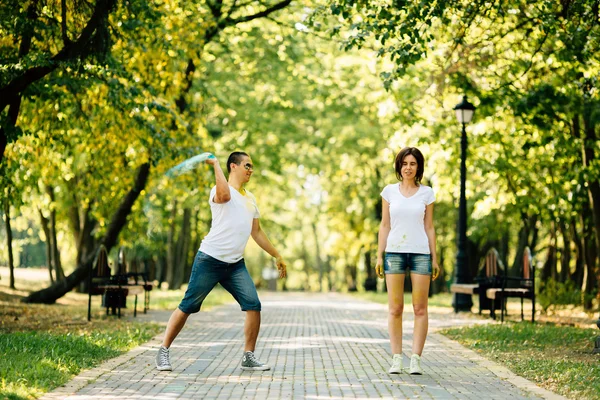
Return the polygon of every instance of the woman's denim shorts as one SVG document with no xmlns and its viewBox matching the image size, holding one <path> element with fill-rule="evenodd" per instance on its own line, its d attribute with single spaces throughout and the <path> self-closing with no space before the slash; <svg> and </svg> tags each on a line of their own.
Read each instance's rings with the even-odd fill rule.
<svg viewBox="0 0 600 400">
<path fill-rule="evenodd" d="M 202 303 L 206 297 L 219 282 L 232 295 L 241 307 L 242 311 L 261 311 L 261 304 L 254 283 L 247 270 L 244 259 L 242 259 L 234 263 L 227 263 L 216 259 L 204 253 L 199 251 L 193 264 L 189 284 L 184 297 L 178 308 L 185 313 L 191 314 L 199 311 Z"/>
<path fill-rule="evenodd" d="M 403 253 L 386 253 L 384 265 L 384 270 L 386 274 L 406 274 L 408 269 L 411 273 L 426 275 L 432 275 L 432 269 L 431 254 Z"/>
</svg>

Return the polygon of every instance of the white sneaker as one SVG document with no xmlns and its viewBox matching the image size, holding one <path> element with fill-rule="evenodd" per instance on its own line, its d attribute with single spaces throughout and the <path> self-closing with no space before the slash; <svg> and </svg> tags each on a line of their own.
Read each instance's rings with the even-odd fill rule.
<svg viewBox="0 0 600 400">
<path fill-rule="evenodd" d="M 392 365 L 388 371 L 389 374 L 400 374 L 402 371 L 402 362 L 403 362 L 402 358 L 402 354 L 394 354 L 393 356 Z"/>
<path fill-rule="evenodd" d="M 422 375 L 423 371 L 421 367 L 421 358 L 418 354 L 413 354 L 411 357 L 410 370 L 410 374 L 415 375 Z"/>
</svg>

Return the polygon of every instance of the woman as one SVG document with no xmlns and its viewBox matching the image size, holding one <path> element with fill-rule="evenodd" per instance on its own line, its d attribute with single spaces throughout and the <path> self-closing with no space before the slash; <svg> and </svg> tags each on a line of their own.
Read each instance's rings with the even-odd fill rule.
<svg viewBox="0 0 600 400">
<path fill-rule="evenodd" d="M 379 232 L 377 265 L 376 270 L 378 277 L 383 278 L 385 272 L 389 306 L 388 327 L 393 358 L 389 374 L 397 374 L 402 372 L 402 319 L 404 303 L 404 282 L 406 273 L 409 272 L 412 285 L 412 298 L 414 313 L 414 332 L 409 374 L 422 374 L 421 357 L 428 330 L 428 298 L 430 279 L 436 279 L 439 274 L 439 267 L 437 263 L 433 214 L 435 196 L 431 188 L 421 184 L 424 170 L 424 157 L 418 149 L 413 147 L 406 147 L 399 152 L 395 160 L 396 175 L 400 183 L 388 185 L 382 190 L 382 219 Z M 385 251 L 385 264 L 383 256 Z"/>
</svg>

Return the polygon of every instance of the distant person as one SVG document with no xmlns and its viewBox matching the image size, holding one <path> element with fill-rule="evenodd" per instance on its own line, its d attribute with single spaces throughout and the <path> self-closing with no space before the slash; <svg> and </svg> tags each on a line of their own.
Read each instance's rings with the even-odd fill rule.
<svg viewBox="0 0 600 400">
<path fill-rule="evenodd" d="M 387 286 L 389 311 L 388 326 L 393 357 L 391 367 L 388 372 L 392 374 L 402 373 L 402 320 L 404 304 L 404 284 L 406 273 L 409 272 L 412 285 L 412 300 L 414 312 L 414 331 L 409 373 L 418 375 L 422 375 L 421 358 L 428 330 L 428 295 L 431 278 L 436 279 L 440 272 L 436 255 L 436 240 L 433 217 L 435 196 L 432 188 L 421 184 L 424 171 L 424 157 L 416 147 L 406 147 L 399 152 L 395 159 L 395 170 L 399 183 L 387 185 L 381 193 L 382 199 L 382 217 L 379 233 L 376 273 L 381 278 L 385 277 Z"/>
<path fill-rule="evenodd" d="M 156 368 L 161 371 L 172 371 L 168 349 L 185 324 L 190 314 L 198 312 L 204 299 L 219 282 L 231 294 L 246 313 L 244 332 L 245 336 L 245 345 L 241 363 L 242 370 L 269 370 L 270 367 L 258 360 L 254 353 L 260 326 L 261 305 L 254 283 L 247 270 L 243 255 L 248 240 L 251 235 L 259 246 L 276 259 L 280 279 L 286 277 L 286 265 L 281 256 L 271 243 L 259 223 L 259 213 L 255 197 L 243 186 L 249 181 L 254 169 L 251 158 L 245 152 L 234 152 L 228 157 L 227 164 L 230 179 L 227 181 L 217 158 L 210 158 L 205 161 L 214 167 L 216 183 L 210 193 L 209 200 L 212 216 L 212 224 L 209 232 L 202 242 L 194 261 L 188 287 L 183 299 L 169 319 L 163 342 L 156 357 Z"/>
</svg>

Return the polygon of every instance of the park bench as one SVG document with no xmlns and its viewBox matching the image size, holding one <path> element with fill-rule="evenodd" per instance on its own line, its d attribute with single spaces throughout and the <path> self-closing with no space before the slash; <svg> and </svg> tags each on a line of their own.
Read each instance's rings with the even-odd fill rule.
<svg viewBox="0 0 600 400">
<path fill-rule="evenodd" d="M 532 301 L 532 312 L 531 321 L 535 323 L 535 264 L 530 251 L 529 247 L 525 247 L 523 257 L 523 261 L 522 276 L 501 276 L 501 286 L 498 288 L 491 288 L 486 290 L 486 297 L 491 300 L 494 305 L 499 304 L 501 309 L 501 322 L 504 322 L 504 317 L 507 313 L 506 300 L 509 298 L 521 298 L 521 320 L 524 320 L 524 299 L 528 299 Z M 492 318 L 496 318 L 494 311 L 494 307 L 492 307 Z"/>
<path fill-rule="evenodd" d="M 117 274 L 124 276 L 128 286 L 142 286 L 144 293 L 144 306 L 143 311 L 145 315 L 149 309 L 150 299 L 150 294 L 153 288 L 153 283 L 149 279 L 149 274 L 147 270 L 143 271 L 138 271 L 138 264 L 133 262 L 126 263 L 124 250 L 122 246 L 119 250 L 118 261 L 118 269 Z"/>
<path fill-rule="evenodd" d="M 499 279 L 502 273 L 503 266 L 501 261 L 495 248 L 491 248 L 487 253 L 485 257 L 485 262 L 479 274 L 475 279 L 475 283 L 455 283 L 451 285 L 450 290 L 453 293 L 472 295 L 479 295 L 479 313 L 481 316 L 483 310 L 489 310 L 493 313 L 492 307 L 496 306 L 498 310 L 500 305 L 496 305 L 486 297 L 486 290 L 490 288 L 499 287 L 501 283 Z M 454 312 L 458 311 L 455 304 Z"/>
<path fill-rule="evenodd" d="M 135 296 L 134 305 L 134 317 L 137 317 L 137 309 L 138 295 L 146 292 L 146 287 L 152 286 L 144 279 L 144 283 L 138 281 L 138 274 L 129 274 L 124 270 L 125 266 L 121 261 L 122 252 L 120 250 L 118 267 L 116 274 L 112 275 L 108 260 L 108 255 L 105 247 L 101 246 L 99 250 L 95 261 L 90 267 L 88 286 L 89 299 L 88 300 L 88 321 L 91 321 L 91 310 L 92 296 L 97 295 L 102 295 L 102 307 L 106 307 L 106 315 L 111 309 L 113 315 L 121 316 L 121 308 L 126 308 L 126 299 L 129 294 Z M 144 313 L 147 309 L 147 304 L 145 300 L 144 309 Z"/>
</svg>

